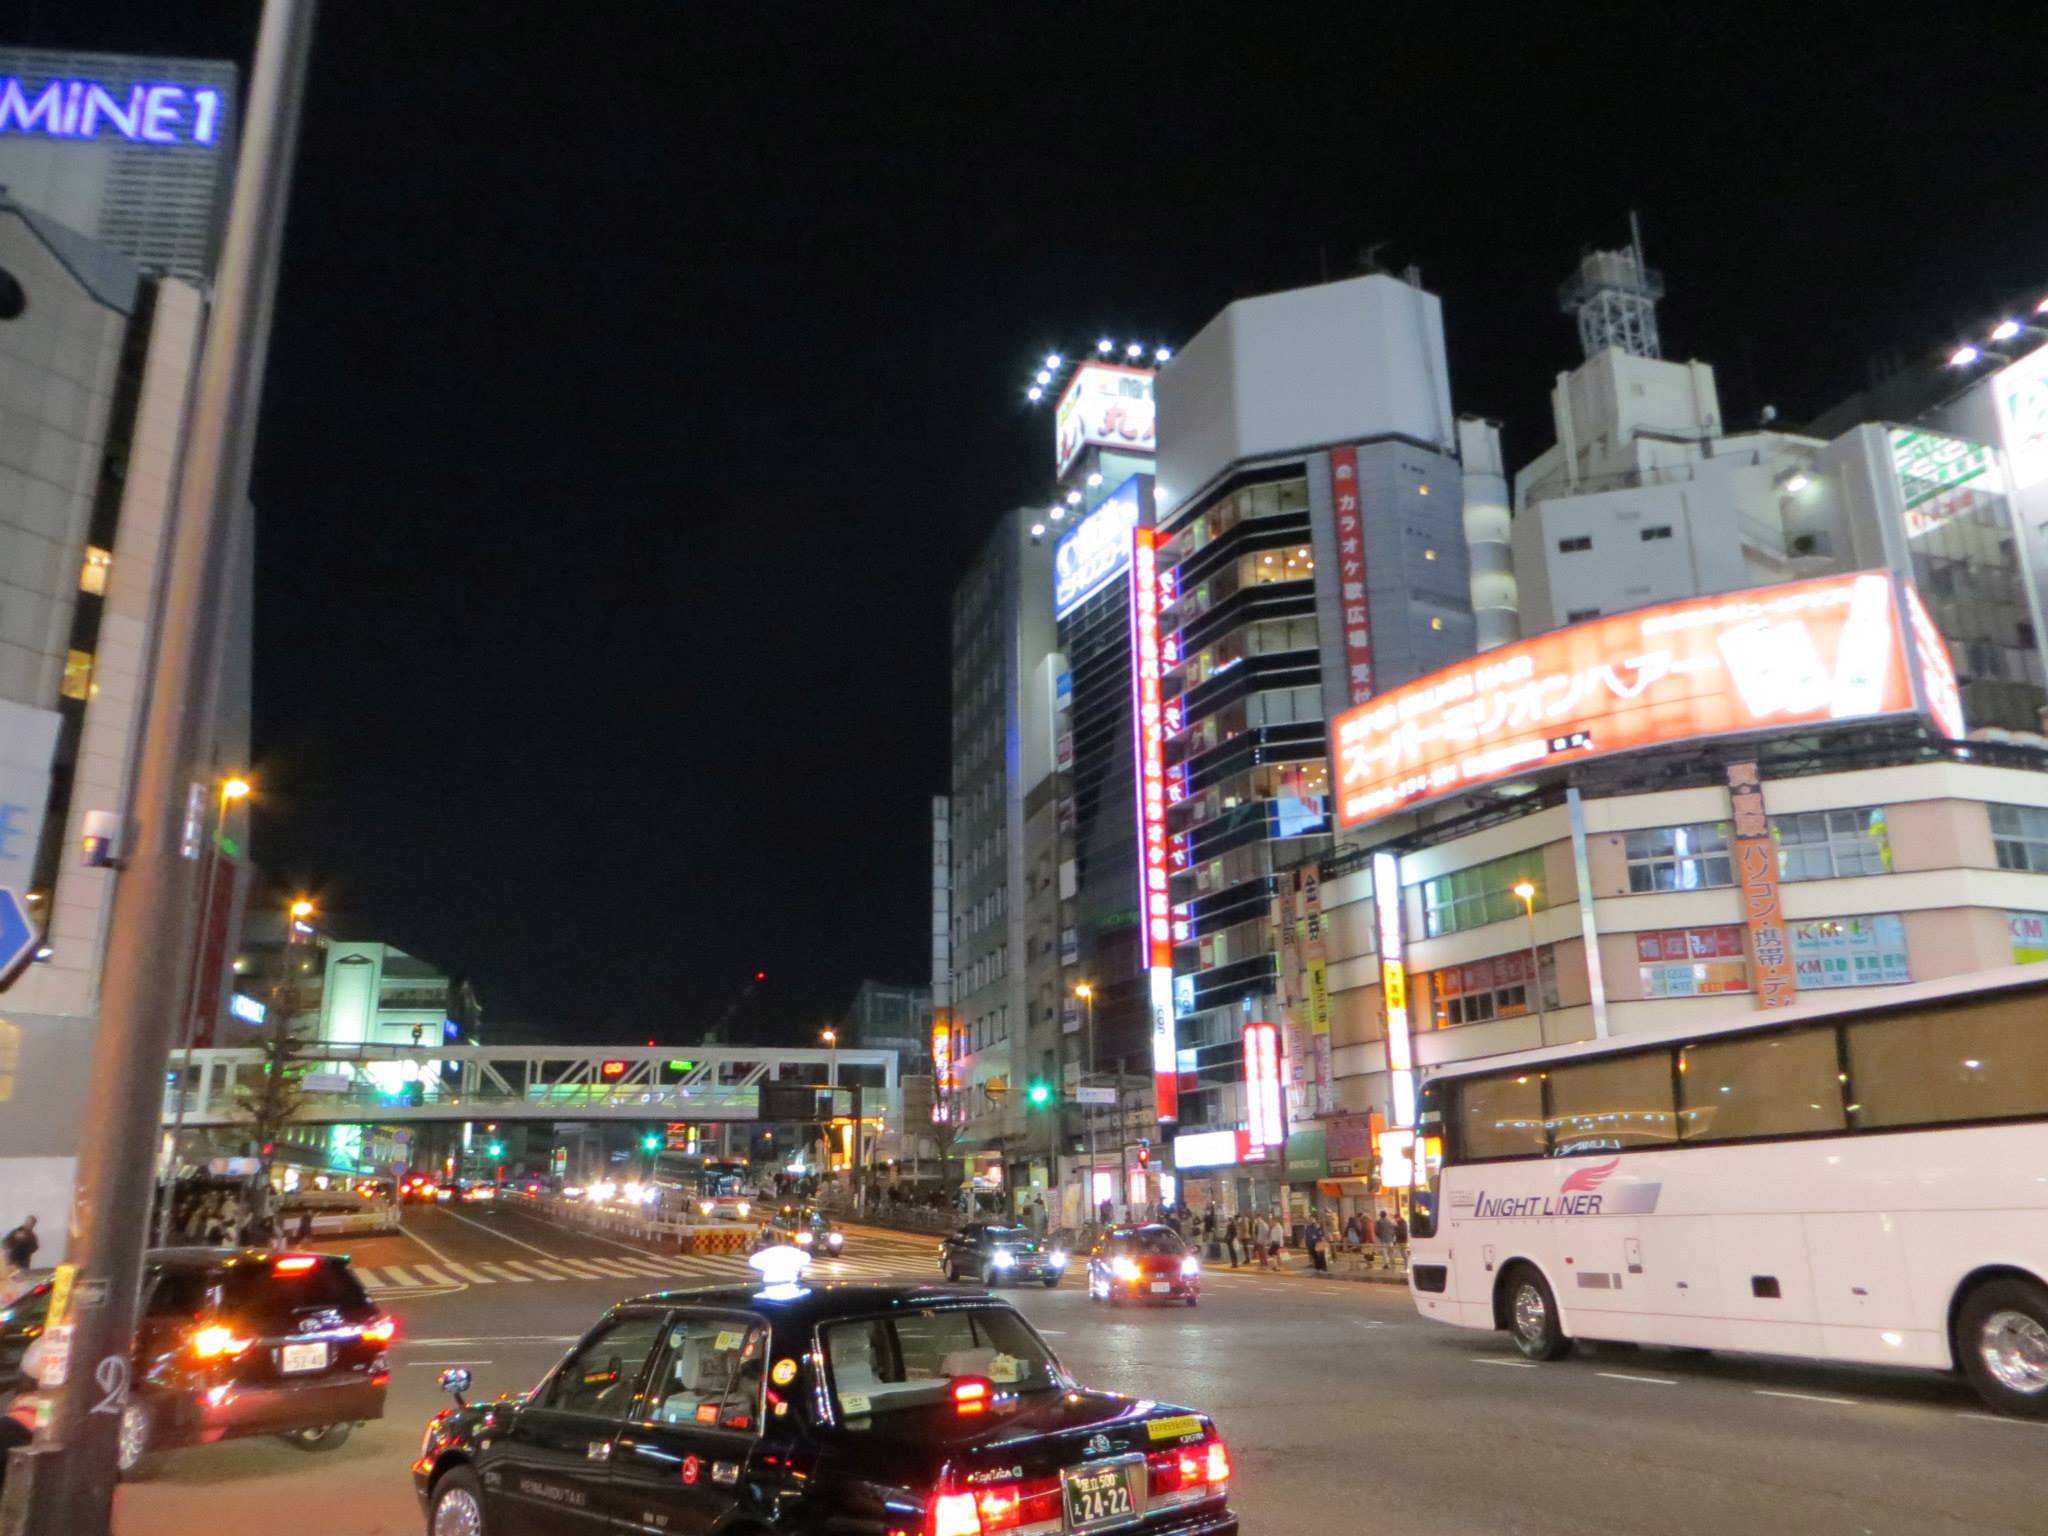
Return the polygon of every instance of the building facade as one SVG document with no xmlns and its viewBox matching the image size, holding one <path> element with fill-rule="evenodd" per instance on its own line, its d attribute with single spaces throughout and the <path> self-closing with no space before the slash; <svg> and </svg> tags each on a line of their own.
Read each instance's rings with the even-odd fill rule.
<svg viewBox="0 0 2048 1536">
<path fill-rule="evenodd" d="M 1185 347 L 1160 379 L 1162 743 L 1167 784 L 1178 1136 L 1213 1139 L 1250 1122 L 1245 1026 L 1277 1019 L 1287 1030 L 1293 1113 L 1312 1116 L 1330 1099 L 1329 1045 L 1320 958 L 1293 944 L 1292 888 L 1279 876 L 1329 846 L 1331 791 L 1327 721 L 1333 713 L 1474 651 L 1473 574 L 1467 551 L 1461 436 L 1478 452 L 1497 442 L 1486 426 L 1452 416 L 1439 301 L 1408 281 L 1377 275 L 1232 303 Z M 1278 1185 L 1278 1145 L 1264 1163 L 1227 1174 L 1205 1156 L 1207 1194 L 1225 1209 L 1268 1203 Z M 1479 519 L 1497 541 L 1506 532 L 1496 448 L 1490 476 L 1495 515 Z"/>
</svg>

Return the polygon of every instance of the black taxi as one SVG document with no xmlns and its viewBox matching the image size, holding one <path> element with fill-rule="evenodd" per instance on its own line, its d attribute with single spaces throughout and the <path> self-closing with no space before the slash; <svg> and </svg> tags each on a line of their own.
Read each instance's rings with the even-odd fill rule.
<svg viewBox="0 0 2048 1536">
<path fill-rule="evenodd" d="M 599 1533 L 870 1533 L 874 1536 L 1048 1536 L 1111 1530 L 1157 1536 L 1235 1536 L 1239 1523 L 1229 1507 L 1230 1453 L 1209 1417 L 1191 1410 L 1086 1388 L 1068 1376 L 1042 1338 L 1015 1309 L 989 1295 L 933 1286 L 791 1284 L 700 1288 L 646 1296 L 614 1306 L 538 1385 L 520 1396 L 463 1404 L 467 1372 L 444 1375 L 459 1404 L 432 1420 L 413 1470 L 432 1536 L 595 1536 Z"/>
</svg>

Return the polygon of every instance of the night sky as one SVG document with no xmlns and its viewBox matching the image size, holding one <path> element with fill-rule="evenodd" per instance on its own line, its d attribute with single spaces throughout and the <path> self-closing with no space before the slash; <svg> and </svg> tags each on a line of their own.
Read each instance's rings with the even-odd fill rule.
<svg viewBox="0 0 2048 1536">
<path fill-rule="evenodd" d="M 1232 298 L 1352 273 L 1368 244 L 1444 298 L 1456 408 L 1504 420 L 1511 468 L 1549 441 L 1548 387 L 1578 352 L 1553 295 L 1585 246 L 1622 244 L 1633 206 L 1671 293 L 1661 312 L 1666 355 L 1715 362 L 1731 424 L 1772 403 L 1793 423 L 1860 387 L 1874 357 L 1924 355 L 2048 272 L 2048 27 L 2032 7 L 1920 7 L 1904 25 L 1841 9 L 1833 26 L 1787 22 L 1788 8 L 1616 8 L 1609 26 L 1588 7 L 1324 7 L 379 3 L 330 0 L 316 45 L 253 490 L 260 517 L 255 855 L 277 881 L 313 888 L 337 932 L 392 941 L 474 980 L 490 1026 L 602 1041 L 691 1040 L 763 966 L 771 977 L 741 1016 L 754 1035 L 804 1036 L 866 976 L 927 976 L 927 801 L 948 776 L 948 593 L 999 510 L 1048 492 L 1051 421 L 1020 398 L 1035 358 L 1109 335 L 1177 345 Z M 23 44 L 248 57 L 256 7 L 15 0 L 0 36 Z"/>
</svg>

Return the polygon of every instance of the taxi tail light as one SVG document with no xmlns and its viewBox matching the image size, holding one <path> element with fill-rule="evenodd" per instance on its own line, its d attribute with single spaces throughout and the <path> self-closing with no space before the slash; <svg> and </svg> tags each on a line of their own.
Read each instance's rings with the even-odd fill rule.
<svg viewBox="0 0 2048 1536">
<path fill-rule="evenodd" d="M 1204 1481 L 1214 1484 L 1227 1481 L 1231 1474 L 1231 1466 L 1226 1444 L 1220 1437 L 1208 1442 L 1203 1460 L 1204 1466 L 1203 1473 Z"/>
<path fill-rule="evenodd" d="M 985 1485 L 970 1490 L 943 1492 L 934 1499 L 926 1526 L 927 1536 L 986 1536 L 1024 1526 L 1060 1521 L 1060 1484 L 1057 1475 L 1025 1481 Z"/>
<path fill-rule="evenodd" d="M 389 1345 L 395 1337 L 397 1330 L 397 1320 L 389 1315 L 382 1315 L 362 1330 L 362 1337 L 366 1341 L 380 1345 Z"/>
<path fill-rule="evenodd" d="M 1227 1447 L 1220 1438 L 1208 1442 L 1153 1452 L 1147 1456 L 1149 1491 L 1155 1497 L 1227 1482 L 1231 1471 Z"/>
<path fill-rule="evenodd" d="M 302 1274 L 314 1268 L 319 1262 L 318 1256 L 308 1255 L 293 1255 L 277 1258 L 273 1263 L 273 1271 L 279 1274 Z"/>
<path fill-rule="evenodd" d="M 961 1492 L 939 1494 L 933 1501 L 927 1525 L 927 1536 L 982 1536 L 983 1529 L 977 1507 L 976 1494 Z"/>
</svg>

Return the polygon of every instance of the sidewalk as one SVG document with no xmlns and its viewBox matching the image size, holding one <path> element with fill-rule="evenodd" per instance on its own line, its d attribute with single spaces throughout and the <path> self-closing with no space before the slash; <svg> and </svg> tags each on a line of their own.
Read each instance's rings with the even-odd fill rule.
<svg viewBox="0 0 2048 1536">
<path fill-rule="evenodd" d="M 1284 1275 L 1314 1281 L 1373 1284 L 1406 1288 L 1408 1284 L 1408 1267 L 1367 1267 L 1357 1255 L 1334 1253 L 1330 1256 L 1331 1268 L 1326 1272 L 1317 1272 L 1306 1253 L 1295 1249 L 1283 1250 L 1284 1264 L 1262 1270 L 1254 1263 L 1245 1263 L 1235 1268 L 1229 1266 L 1227 1258 L 1218 1260 L 1203 1259 L 1204 1273 L 1211 1275 Z"/>
</svg>

